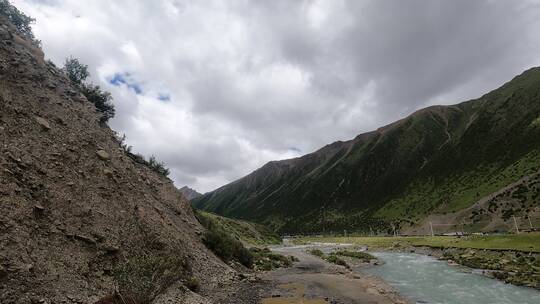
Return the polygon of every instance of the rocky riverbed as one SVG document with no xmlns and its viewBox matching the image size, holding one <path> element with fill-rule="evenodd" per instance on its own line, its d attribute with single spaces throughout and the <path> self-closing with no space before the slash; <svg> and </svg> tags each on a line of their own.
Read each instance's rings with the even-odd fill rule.
<svg viewBox="0 0 540 304">
<path fill-rule="evenodd" d="M 280 254 L 295 256 L 299 260 L 290 268 L 284 268 L 262 274 L 263 279 L 272 282 L 273 288 L 267 290 L 263 295 L 262 304 L 283 304 L 306 303 L 316 304 L 321 303 L 349 304 L 366 303 L 382 304 L 409 303 L 391 287 L 379 278 L 357 271 L 353 264 L 352 270 L 342 266 L 332 264 L 308 253 L 309 246 L 292 246 L 272 249 Z"/>
</svg>

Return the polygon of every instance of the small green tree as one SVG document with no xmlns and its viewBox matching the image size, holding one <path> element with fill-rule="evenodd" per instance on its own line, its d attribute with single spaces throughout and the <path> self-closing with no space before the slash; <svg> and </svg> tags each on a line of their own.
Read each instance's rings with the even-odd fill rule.
<svg viewBox="0 0 540 304">
<path fill-rule="evenodd" d="M 170 170 L 167 168 L 163 162 L 158 161 L 154 155 L 153 155 L 149 158 L 148 162 L 150 167 L 155 171 L 165 176 L 167 176 L 170 174 Z"/>
<path fill-rule="evenodd" d="M 36 45 L 39 45 L 39 41 L 35 40 L 35 37 L 32 31 L 31 24 L 35 22 L 35 19 L 30 17 L 26 15 L 20 11 L 7 0 L 0 0 L 0 14 L 9 20 L 22 35 L 32 39 Z"/>
<path fill-rule="evenodd" d="M 82 94 L 91 102 L 95 105 L 96 109 L 102 113 L 101 122 L 106 122 L 115 115 L 115 109 L 113 104 L 111 103 L 112 97 L 110 93 L 101 89 L 98 85 L 84 84 L 81 89 Z"/>
<path fill-rule="evenodd" d="M 78 86 L 82 86 L 86 80 L 90 75 L 88 71 L 88 66 L 81 63 L 77 58 L 71 57 L 67 58 L 64 64 L 64 70 L 68 77 L 72 83 Z"/>
<path fill-rule="evenodd" d="M 87 65 L 82 63 L 76 58 L 72 56 L 66 59 L 63 69 L 73 85 L 76 86 L 87 99 L 94 104 L 97 110 L 103 114 L 100 121 L 104 123 L 106 122 L 115 115 L 115 109 L 113 104 L 111 103 L 112 97 L 110 93 L 101 89 L 99 85 L 88 84 L 86 81 L 90 75 Z"/>
</svg>

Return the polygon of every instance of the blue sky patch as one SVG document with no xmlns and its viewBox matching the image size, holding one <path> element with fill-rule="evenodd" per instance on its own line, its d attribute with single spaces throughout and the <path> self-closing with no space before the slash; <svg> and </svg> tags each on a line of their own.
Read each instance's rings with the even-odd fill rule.
<svg viewBox="0 0 540 304">
<path fill-rule="evenodd" d="M 125 72 L 127 73 L 116 73 L 109 81 L 112 85 L 117 86 L 125 85 L 130 89 L 134 91 L 137 95 L 139 95 L 143 93 L 143 91 L 139 83 L 138 83 L 131 77 L 130 73 Z"/>
<path fill-rule="evenodd" d="M 165 93 L 159 93 L 158 95 L 158 99 L 161 101 L 167 102 L 165 101 L 170 101 L 170 99 L 171 99 L 169 94 Z"/>
</svg>

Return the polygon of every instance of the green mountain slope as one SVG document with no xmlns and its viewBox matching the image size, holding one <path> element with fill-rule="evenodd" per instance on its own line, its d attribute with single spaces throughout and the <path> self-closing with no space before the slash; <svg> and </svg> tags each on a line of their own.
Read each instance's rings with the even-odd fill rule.
<svg viewBox="0 0 540 304">
<path fill-rule="evenodd" d="M 282 232 L 313 232 L 348 229 L 356 231 L 387 230 L 393 225 L 400 227 L 415 225 L 431 214 L 441 214 L 458 211 L 469 207 L 483 197 L 528 175 L 536 173 L 540 167 L 540 68 L 533 68 L 497 89 L 477 99 L 450 106 L 433 106 L 416 112 L 408 117 L 374 131 L 360 135 L 349 141 L 330 144 L 315 152 L 295 159 L 270 162 L 247 176 L 193 200 L 195 207 L 227 216 L 247 219 L 267 224 Z M 533 193 L 525 197 L 522 210 L 513 211 L 523 213 L 537 206 L 539 197 Z"/>
<path fill-rule="evenodd" d="M 233 237 L 249 247 L 277 244 L 281 243 L 280 237 L 266 227 L 252 222 L 224 217 L 211 213 L 198 210 L 195 214 L 201 223 L 206 222 L 211 222 L 211 225 L 216 225 Z"/>
</svg>

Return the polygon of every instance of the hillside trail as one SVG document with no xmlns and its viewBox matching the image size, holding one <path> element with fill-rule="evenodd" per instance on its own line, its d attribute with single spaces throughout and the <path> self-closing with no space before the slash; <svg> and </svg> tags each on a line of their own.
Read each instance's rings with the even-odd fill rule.
<svg viewBox="0 0 540 304">
<path fill-rule="evenodd" d="M 278 247 L 271 249 L 275 252 L 296 257 L 299 261 L 289 268 L 283 268 L 263 274 L 264 278 L 273 282 L 275 287 L 262 300 L 262 304 L 366 304 L 384 304 L 409 303 L 399 296 L 395 290 L 378 278 L 364 274 L 356 267 L 352 267 L 353 270 L 349 270 L 342 266 L 334 265 L 306 252 L 310 248 L 306 246 L 294 246 L 290 247 Z"/>
</svg>

